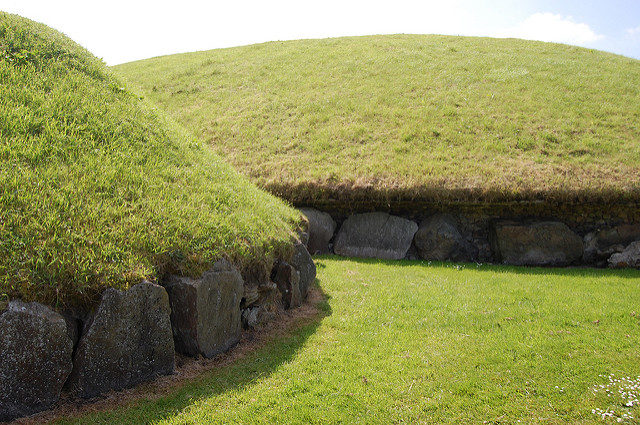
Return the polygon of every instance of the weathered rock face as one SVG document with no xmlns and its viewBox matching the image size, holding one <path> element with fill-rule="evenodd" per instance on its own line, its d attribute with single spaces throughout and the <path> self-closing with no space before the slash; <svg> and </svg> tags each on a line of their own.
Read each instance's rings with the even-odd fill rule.
<svg viewBox="0 0 640 425">
<path fill-rule="evenodd" d="M 174 343 L 171 329 L 169 299 L 167 293 L 163 287 L 145 281 L 123 292 L 111 288 L 104 291 L 98 309 L 86 324 L 74 356 L 74 368 L 68 383 L 73 393 L 84 398 L 94 397 L 106 391 L 127 388 L 152 379 L 159 375 L 171 374 L 174 370 L 175 362 Z"/>
<path fill-rule="evenodd" d="M 640 240 L 640 224 L 626 224 L 607 229 L 603 229 L 598 231 L 587 234 L 584 239 L 584 261 L 587 263 L 596 263 L 603 262 L 613 254 L 621 252 L 632 242 Z"/>
<path fill-rule="evenodd" d="M 242 312 L 242 319 L 244 328 L 254 329 L 269 322 L 275 318 L 275 313 L 267 310 L 261 306 L 244 309 Z"/>
<path fill-rule="evenodd" d="M 64 319 L 61 315 L 38 303 L 25 303 L 18 301 L 11 301 L 6 310 L 0 314 L 0 421 L 6 421 L 38 412 L 51 407 L 59 398 L 61 390 L 72 369 L 72 341 L 67 335 L 67 327 Z"/>
<path fill-rule="evenodd" d="M 453 217 L 443 214 L 438 214 L 427 219 L 421 223 L 414 237 L 414 243 L 421 258 L 426 260 L 445 261 L 472 261 L 476 259 L 478 251 L 472 244 L 465 239 L 459 229 L 459 225 Z"/>
<path fill-rule="evenodd" d="M 309 289 L 315 280 L 317 271 L 316 266 L 311 256 L 303 244 L 296 244 L 294 254 L 289 262 L 300 274 L 300 278 L 299 287 L 302 300 L 306 299 Z"/>
<path fill-rule="evenodd" d="M 517 265 L 544 266 L 564 266 L 578 262 L 582 256 L 583 252 L 582 239 L 564 224 L 557 222 L 538 222 L 531 224 L 521 224 L 504 222 L 495 224 L 493 243 L 494 254 L 497 260 L 506 264 Z"/>
<path fill-rule="evenodd" d="M 330 215 L 312 208 L 303 208 L 300 210 L 308 220 L 309 224 L 309 240 L 307 246 L 309 253 L 314 254 L 322 254 L 330 252 L 329 243 L 333 236 L 337 225 Z"/>
<path fill-rule="evenodd" d="M 176 350 L 184 354 L 193 356 L 200 354 L 209 358 L 226 351 L 240 340 L 241 326 L 241 314 L 240 305 L 243 295 L 243 280 L 238 270 L 225 260 L 221 260 L 215 264 L 212 270 L 204 273 L 200 279 L 193 279 L 186 277 L 172 277 L 166 286 L 169 296 L 171 307 L 171 320 Z"/>
<path fill-rule="evenodd" d="M 414 236 L 418 229 L 417 224 L 410 220 L 380 212 L 357 214 L 349 217 L 342 225 L 335 239 L 334 252 L 339 255 L 350 257 L 357 257 L 387 259 L 401 259 L 405 257 L 410 247 Z"/>
<path fill-rule="evenodd" d="M 620 268 L 623 267 L 631 267 L 640 268 L 640 241 L 636 241 L 627 246 L 621 253 L 616 253 L 611 256 L 608 261 L 610 267 Z"/>
<path fill-rule="evenodd" d="M 282 300 L 284 305 L 287 309 L 299 307 L 302 303 L 302 297 L 299 284 L 300 282 L 300 273 L 291 265 L 285 262 L 280 262 L 275 268 L 274 281 L 277 285 L 279 290 L 282 295 Z"/>
</svg>

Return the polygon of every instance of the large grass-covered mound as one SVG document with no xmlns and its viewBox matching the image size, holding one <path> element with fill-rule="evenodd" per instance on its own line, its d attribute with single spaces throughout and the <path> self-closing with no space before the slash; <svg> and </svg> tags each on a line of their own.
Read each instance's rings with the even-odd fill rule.
<svg viewBox="0 0 640 425">
<path fill-rule="evenodd" d="M 337 198 L 344 200 L 503 201 L 527 200 L 582 201 L 640 200 L 640 61 L 598 51 L 564 45 L 519 40 L 442 36 L 395 35 L 281 42 L 160 57 L 118 66 L 116 70 L 141 86 L 151 99 L 204 139 L 255 182 L 298 204 Z"/>
<path fill-rule="evenodd" d="M 295 211 L 272 196 L 258 189 L 234 171 L 209 149 L 159 115 L 136 96 L 94 56 L 61 34 L 41 24 L 0 12 L 0 297 L 17 297 L 61 305 L 72 305 L 90 302 L 106 287 L 124 288 L 145 278 L 153 278 L 169 272 L 198 274 L 220 257 L 226 256 L 244 265 L 284 252 L 299 218 Z"/>
</svg>

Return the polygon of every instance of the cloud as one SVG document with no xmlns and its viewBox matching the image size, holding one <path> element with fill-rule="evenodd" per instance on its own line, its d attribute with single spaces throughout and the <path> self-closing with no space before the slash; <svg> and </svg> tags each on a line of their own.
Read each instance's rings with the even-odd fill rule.
<svg viewBox="0 0 640 425">
<path fill-rule="evenodd" d="M 626 31 L 626 33 L 630 36 L 634 37 L 635 36 L 640 36 L 640 26 L 633 28 L 628 28 Z"/>
<path fill-rule="evenodd" d="M 584 23 L 575 22 L 572 17 L 549 13 L 535 13 L 524 20 L 514 27 L 501 31 L 498 36 L 505 37 L 512 37 L 533 40 L 556 42 L 579 45 L 583 45 L 595 42 L 603 38 L 604 36 L 596 33 L 588 24 Z"/>
</svg>

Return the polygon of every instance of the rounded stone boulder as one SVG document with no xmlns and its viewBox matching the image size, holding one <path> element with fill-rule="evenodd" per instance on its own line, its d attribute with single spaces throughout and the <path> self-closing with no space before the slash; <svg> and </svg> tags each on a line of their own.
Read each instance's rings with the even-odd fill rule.
<svg viewBox="0 0 640 425">
<path fill-rule="evenodd" d="M 0 315 L 0 421 L 6 421 L 25 416 L 50 408 L 58 400 L 63 386 L 72 369 L 72 340 L 68 337 L 66 322 L 60 314 L 38 303 L 24 303 L 20 301 L 12 301 Z"/>
<path fill-rule="evenodd" d="M 609 228 L 601 229 L 597 231 L 587 234 L 584 239 L 584 253 L 583 257 L 585 262 L 600 265 L 614 254 L 622 252 L 630 243 L 640 240 L 640 224 L 625 224 Z"/>
<path fill-rule="evenodd" d="M 336 228 L 336 224 L 332 217 L 328 213 L 322 212 L 313 208 L 301 208 L 300 211 L 307 219 L 309 224 L 308 233 L 309 231 L 309 238 L 307 247 L 310 254 L 322 254 L 330 252 L 329 243 L 333 237 Z"/>
<path fill-rule="evenodd" d="M 90 398 L 111 390 L 118 390 L 135 386 L 140 383 L 152 380 L 159 376 L 173 373 L 175 366 L 175 357 L 174 344 L 170 320 L 170 308 L 168 295 L 163 287 L 147 282 L 143 282 L 125 291 L 110 288 L 104 291 L 100 304 L 95 313 L 86 324 L 74 355 L 74 368 L 69 381 L 70 388 L 74 394 L 84 398 Z"/>
<path fill-rule="evenodd" d="M 626 268 L 624 267 L 640 268 L 640 240 L 632 243 L 627 246 L 622 252 L 613 254 L 608 261 L 610 267 L 617 268 Z"/>
<path fill-rule="evenodd" d="M 413 221 L 381 212 L 351 215 L 342 225 L 335 239 L 334 252 L 339 255 L 349 257 L 373 258 L 395 260 L 405 258 L 410 247 L 414 236 L 418 229 L 418 225 Z"/>
<path fill-rule="evenodd" d="M 444 214 L 437 214 L 423 221 L 420 225 L 414 237 L 414 243 L 418 252 L 420 257 L 425 260 L 444 261 L 472 261 L 476 259 L 478 250 L 470 243 L 465 239 L 456 221 L 452 216 Z"/>
<path fill-rule="evenodd" d="M 579 262 L 583 254 L 583 247 L 582 238 L 572 231 L 569 227 L 562 223 L 549 221 L 527 224 L 508 222 L 495 223 L 493 231 L 492 240 L 494 254 L 497 260 L 505 264 L 516 265 L 541 266 L 565 266 Z"/>
</svg>

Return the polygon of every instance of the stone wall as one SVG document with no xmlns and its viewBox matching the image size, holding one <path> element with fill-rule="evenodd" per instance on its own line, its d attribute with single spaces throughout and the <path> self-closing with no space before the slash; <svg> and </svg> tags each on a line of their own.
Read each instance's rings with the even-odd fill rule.
<svg viewBox="0 0 640 425">
<path fill-rule="evenodd" d="M 484 207 L 475 209 L 467 207 L 445 212 L 441 209 L 396 215 L 385 212 L 370 212 L 347 214 L 342 209 L 328 213 L 312 208 L 300 208 L 309 221 L 309 246 L 311 253 L 334 253 L 343 256 L 388 259 L 421 259 L 433 261 L 450 261 L 492 263 L 531 266 L 552 266 L 635 267 L 639 264 L 640 236 L 640 219 L 635 210 L 613 209 L 609 218 L 603 210 L 589 213 L 584 210 L 576 209 L 571 216 L 569 209 L 560 215 L 564 221 L 547 214 L 541 215 L 542 210 L 524 211 Z"/>
<path fill-rule="evenodd" d="M 278 309 L 293 308 L 300 306 L 316 276 L 316 268 L 304 244 L 296 243 L 291 258 L 276 260 L 268 270 L 239 270 L 226 260 L 219 261 L 200 277 L 170 276 L 158 283 L 142 282 L 125 291 L 107 289 L 90 313 L 58 312 L 44 305 L 13 300 L 0 310 L 0 421 L 7 421 L 48 409 L 55 405 L 64 390 L 79 398 L 92 398 L 109 391 L 128 388 L 174 372 L 176 352 L 190 356 L 213 357 L 228 350 L 239 342 L 243 329 L 260 327 L 274 318 Z"/>
<path fill-rule="evenodd" d="M 230 349 L 239 341 L 243 329 L 260 327 L 274 318 L 276 310 L 300 307 L 317 274 L 310 253 L 334 253 L 345 256 L 390 259 L 419 259 L 439 261 L 484 262 L 531 266 L 579 266 L 640 267 L 640 221 L 635 212 L 607 219 L 600 214 L 582 215 L 580 221 L 565 214 L 563 221 L 548 215 L 523 215 L 478 209 L 421 211 L 402 215 L 379 212 L 348 214 L 341 212 L 326 213 L 312 208 L 301 208 L 308 221 L 308 228 L 302 232 L 290 258 L 275 260 L 271 267 L 240 271 L 227 261 L 221 260 L 200 277 L 170 276 L 160 282 L 142 282 L 126 291 L 107 289 L 91 313 L 58 312 L 37 303 L 9 302 L 0 313 L 0 422 L 52 408 L 64 390 L 79 398 L 91 398 L 109 391 L 131 387 L 174 372 L 176 352 L 190 356 L 213 357 Z"/>
</svg>

